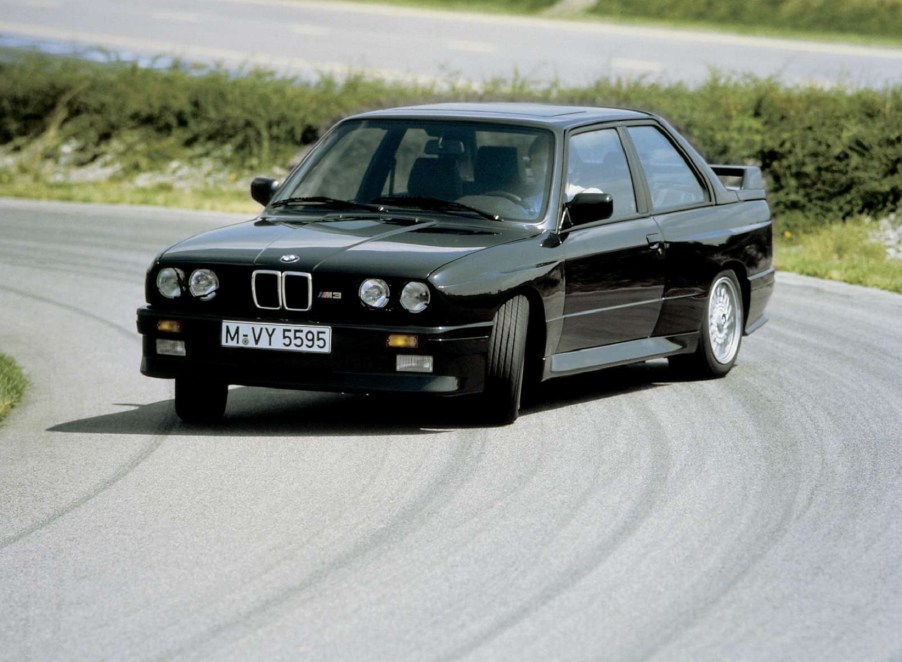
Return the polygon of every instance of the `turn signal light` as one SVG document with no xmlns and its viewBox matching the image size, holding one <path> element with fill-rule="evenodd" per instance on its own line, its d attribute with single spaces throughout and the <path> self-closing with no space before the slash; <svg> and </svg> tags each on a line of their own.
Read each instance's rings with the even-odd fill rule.
<svg viewBox="0 0 902 662">
<path fill-rule="evenodd" d="M 161 332 L 172 333 L 181 333 L 182 329 L 181 322 L 180 320 L 158 320 L 156 326 L 157 330 Z"/>
<path fill-rule="evenodd" d="M 398 334 L 390 334 L 387 338 L 387 347 L 392 348 L 414 349 L 418 348 L 418 335 Z"/>
</svg>

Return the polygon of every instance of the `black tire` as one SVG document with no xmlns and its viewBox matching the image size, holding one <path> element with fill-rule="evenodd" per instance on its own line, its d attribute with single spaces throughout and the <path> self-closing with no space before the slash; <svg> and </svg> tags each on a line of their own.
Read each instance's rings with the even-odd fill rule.
<svg viewBox="0 0 902 662">
<path fill-rule="evenodd" d="M 712 281 L 707 298 L 696 351 L 691 354 L 676 355 L 669 358 L 670 367 L 682 375 L 701 378 L 715 378 L 725 376 L 734 366 L 741 344 L 744 326 L 744 314 L 742 296 L 738 280 L 734 272 L 728 270 L 719 273 Z"/>
<path fill-rule="evenodd" d="M 529 313 L 529 303 L 525 296 L 517 296 L 506 302 L 496 313 L 489 347 L 485 394 L 485 417 L 489 422 L 500 425 L 512 424 L 517 418 L 519 413 L 523 383 L 526 341 Z"/>
<path fill-rule="evenodd" d="M 179 418 L 185 422 L 195 424 L 207 424 L 214 423 L 221 419 L 225 411 L 228 394 L 228 385 L 217 381 L 185 377 L 177 377 L 175 381 L 175 411 Z"/>
</svg>

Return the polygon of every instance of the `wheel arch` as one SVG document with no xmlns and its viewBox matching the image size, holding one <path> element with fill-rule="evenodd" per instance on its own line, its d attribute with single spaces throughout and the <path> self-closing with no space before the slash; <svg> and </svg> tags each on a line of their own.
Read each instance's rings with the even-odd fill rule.
<svg viewBox="0 0 902 662">
<path fill-rule="evenodd" d="M 524 284 L 509 292 L 503 301 L 506 301 L 518 296 L 524 296 L 529 306 L 529 313 L 526 336 L 525 373 L 526 382 L 534 384 L 541 380 L 542 370 L 542 361 L 544 357 L 547 335 L 546 315 L 545 302 L 540 292 L 534 287 Z"/>
<path fill-rule="evenodd" d="M 709 276 L 712 283 L 718 272 L 728 270 L 733 271 L 739 284 L 740 292 L 743 308 L 743 328 L 747 320 L 751 297 L 751 289 L 748 276 L 748 271 L 746 267 L 741 261 L 735 260 L 729 260 L 713 273 Z"/>
</svg>

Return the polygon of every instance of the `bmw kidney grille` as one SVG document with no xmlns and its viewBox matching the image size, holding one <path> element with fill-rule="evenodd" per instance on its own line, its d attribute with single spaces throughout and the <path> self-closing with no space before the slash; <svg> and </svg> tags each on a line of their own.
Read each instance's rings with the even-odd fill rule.
<svg viewBox="0 0 902 662">
<path fill-rule="evenodd" d="M 265 310 L 273 310 L 306 311 L 310 309 L 312 301 L 312 278 L 310 274 L 301 272 L 284 272 L 264 270 L 256 270 L 252 276 L 252 290 L 255 307 Z"/>
</svg>

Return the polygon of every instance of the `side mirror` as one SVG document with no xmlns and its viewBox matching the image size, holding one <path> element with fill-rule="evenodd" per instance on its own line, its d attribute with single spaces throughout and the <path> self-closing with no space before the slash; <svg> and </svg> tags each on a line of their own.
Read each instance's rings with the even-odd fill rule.
<svg viewBox="0 0 902 662">
<path fill-rule="evenodd" d="M 252 198 L 263 206 L 267 206 L 271 200 L 276 190 L 280 184 L 278 180 L 267 177 L 255 177 L 251 183 L 250 188 L 250 193 Z"/>
<path fill-rule="evenodd" d="M 573 225 L 579 225 L 610 218 L 613 213 L 613 199 L 608 193 L 597 193 L 583 192 L 576 195 L 571 201 L 566 204 L 570 219 Z"/>
</svg>

